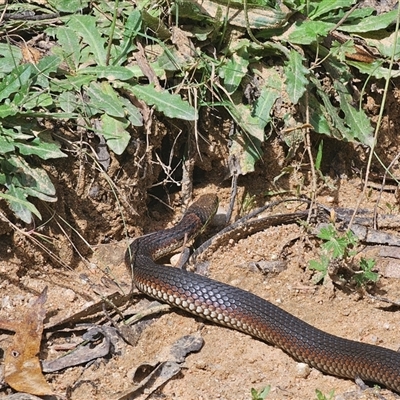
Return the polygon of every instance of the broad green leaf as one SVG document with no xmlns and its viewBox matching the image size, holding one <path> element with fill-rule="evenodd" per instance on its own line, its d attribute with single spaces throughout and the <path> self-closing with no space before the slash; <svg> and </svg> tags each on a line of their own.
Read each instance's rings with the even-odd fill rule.
<svg viewBox="0 0 400 400">
<path fill-rule="evenodd" d="M 16 115 L 19 110 L 16 104 L 14 103 L 8 103 L 10 104 L 6 104 L 0 105 L 0 118 L 4 118 L 6 117 Z"/>
<path fill-rule="evenodd" d="M 358 0 L 334 0 L 336 1 L 328 0 L 323 0 L 319 2 L 317 6 L 314 10 L 309 17 L 313 20 L 319 17 L 324 14 L 328 13 L 331 11 L 342 8 L 347 8 L 354 4 Z"/>
<path fill-rule="evenodd" d="M 394 10 L 389 12 L 378 15 L 369 16 L 365 18 L 356 25 L 342 25 L 337 28 L 338 30 L 351 33 L 359 33 L 376 31 L 380 30 L 385 29 L 390 25 L 395 23 L 397 16 L 398 11 Z"/>
<path fill-rule="evenodd" d="M 82 10 L 84 8 L 88 6 L 89 0 L 48 0 L 49 4 L 57 10 L 57 11 L 65 13 L 70 13 L 72 14 Z"/>
<path fill-rule="evenodd" d="M 71 113 L 75 111 L 77 107 L 77 101 L 76 96 L 73 92 L 69 91 L 61 92 L 57 99 L 62 110 L 68 113 Z"/>
<path fill-rule="evenodd" d="M 259 120 L 251 116 L 251 112 L 249 108 L 242 104 L 238 104 L 236 105 L 231 105 L 228 109 L 231 115 L 242 131 L 234 136 L 229 151 L 229 158 L 237 161 L 239 169 L 240 169 L 239 174 L 243 175 L 255 171 L 255 163 L 261 158 L 262 154 L 261 144 L 264 140 L 264 129 L 259 128 Z"/>
<path fill-rule="evenodd" d="M 36 215 L 40 219 L 42 219 L 41 214 L 33 204 L 26 200 L 26 195 L 25 191 L 21 188 L 16 188 L 12 186 L 8 189 L 7 193 L 0 192 L 0 197 L 4 198 L 9 204 L 11 209 L 16 215 L 19 218 L 23 221 L 28 224 L 32 222 L 32 213 Z"/>
<path fill-rule="evenodd" d="M 56 32 L 58 43 L 66 61 L 70 68 L 75 72 L 78 67 L 80 59 L 80 51 L 79 38 L 75 31 L 65 26 L 60 26 Z"/>
<path fill-rule="evenodd" d="M 279 98 L 281 95 L 283 83 L 281 77 L 273 69 L 269 69 L 265 84 L 265 85 L 261 90 L 260 95 L 255 102 L 253 111 L 252 116 L 258 119 L 258 125 L 260 129 L 264 129 L 265 127 L 271 120 L 270 112 L 277 98 Z"/>
<path fill-rule="evenodd" d="M 357 109 L 351 105 L 352 101 L 352 98 L 346 87 L 340 81 L 335 81 L 334 84 L 335 87 L 338 92 L 340 100 L 340 107 L 343 111 L 345 115 L 345 123 L 349 126 L 352 137 L 358 139 L 362 143 L 366 145 L 371 147 L 373 144 L 373 130 L 370 119 L 366 115 L 363 110 Z"/>
<path fill-rule="evenodd" d="M 335 57 L 341 62 L 346 62 L 346 59 L 349 54 L 353 54 L 356 53 L 356 49 L 354 43 L 355 42 L 351 39 L 343 43 L 341 43 L 335 40 L 332 43 L 330 51 L 330 54 Z"/>
<path fill-rule="evenodd" d="M 87 93 L 90 97 L 91 100 L 89 105 L 104 111 L 108 115 L 121 118 L 125 116 L 123 105 L 118 95 L 110 85 L 108 82 L 104 81 L 100 83 L 92 82 L 87 89 Z"/>
<path fill-rule="evenodd" d="M 50 159 L 66 157 L 68 156 L 62 152 L 61 152 L 59 144 L 48 142 L 43 141 L 38 137 L 31 141 L 23 143 L 21 142 L 14 142 L 15 145 L 19 150 L 22 155 L 36 155 L 45 160 Z"/>
<path fill-rule="evenodd" d="M 28 127 L 29 134 L 23 133 L 21 128 L 20 121 L 21 120 L 17 120 L 17 121 L 13 119 L 15 121 L 14 128 L 7 129 L 2 127 L 1 129 L 0 127 L 0 136 L 6 136 L 10 137 L 12 141 L 19 140 L 31 140 L 33 139 L 35 135 L 34 130 L 35 129 L 31 128 L 31 124 L 27 123 Z"/>
<path fill-rule="evenodd" d="M 10 137 L 5 136 L 0 133 L 0 154 L 6 154 L 6 153 L 14 151 L 15 149 L 13 142 Z"/>
<path fill-rule="evenodd" d="M 94 81 L 98 78 L 94 75 L 83 75 L 81 76 L 67 76 L 66 79 L 61 80 L 53 79 L 50 86 L 51 90 L 56 92 L 68 90 L 74 90 L 79 91 L 83 85 L 90 85 L 90 82 Z"/>
<path fill-rule="evenodd" d="M 57 197 L 53 195 L 48 195 L 45 193 L 43 193 L 35 188 L 36 187 L 24 187 L 24 189 L 25 193 L 29 196 L 38 198 L 41 200 L 48 202 L 55 202 L 57 201 Z M 44 174 L 46 174 L 47 173 L 43 170 L 39 170 Z"/>
<path fill-rule="evenodd" d="M 345 138 L 350 141 L 348 129 L 338 114 L 338 111 L 332 104 L 329 97 L 313 74 L 311 74 L 310 79 L 317 89 L 317 93 L 323 103 L 322 106 L 319 99 L 315 99 L 313 94 L 310 93 L 309 97 L 312 101 L 310 104 L 310 111 L 312 117 L 310 121 L 316 131 L 322 133 L 328 134 L 339 139 Z"/>
<path fill-rule="evenodd" d="M 31 92 L 31 97 L 24 102 L 24 107 L 26 110 L 30 110 L 38 108 L 47 108 L 53 104 L 53 100 L 49 93 L 37 93 Z"/>
<path fill-rule="evenodd" d="M 0 101 L 10 97 L 10 95 L 16 93 L 20 90 L 23 85 L 27 85 L 30 79 L 33 68 L 31 64 L 24 64 L 15 68 L 10 74 L 6 75 L 0 83 Z"/>
<path fill-rule="evenodd" d="M 371 38 L 366 38 L 365 40 L 368 45 L 375 47 L 379 50 L 380 54 L 386 57 L 391 58 L 394 49 L 394 54 L 395 60 L 399 60 L 400 56 L 400 36 L 394 32 L 382 38 L 377 39 Z M 397 37 L 397 41 L 395 42 L 396 37 Z"/>
<path fill-rule="evenodd" d="M 123 81 L 132 79 L 135 75 L 133 71 L 125 67 L 119 66 L 98 66 L 94 67 L 87 67 L 79 70 L 78 73 L 80 75 L 84 75 L 88 74 L 97 76 L 98 79 L 107 79 L 110 81 L 119 80 Z"/>
<path fill-rule="evenodd" d="M 55 55 L 49 55 L 51 56 L 46 56 L 40 59 L 39 63 L 37 64 L 33 74 L 32 75 L 35 79 L 35 85 L 44 88 L 48 88 L 49 84 L 49 76 L 57 71 L 59 67 L 61 59 Z"/>
<path fill-rule="evenodd" d="M 120 49 L 117 54 L 112 60 L 113 65 L 118 65 L 126 61 L 128 53 L 137 48 L 135 44 L 134 45 L 134 40 L 139 32 L 142 26 L 142 15 L 140 9 L 136 9 L 130 13 L 124 25 L 123 39 L 121 43 Z"/>
<path fill-rule="evenodd" d="M 367 63 L 347 60 L 347 64 L 356 67 L 360 72 L 374 77 L 378 79 L 387 79 L 390 74 L 390 78 L 396 78 L 400 76 L 400 70 L 394 70 L 390 71 L 389 69 L 382 66 L 382 61 L 375 61 L 372 63 Z"/>
<path fill-rule="evenodd" d="M 306 21 L 296 22 L 294 28 L 289 35 L 288 40 L 294 44 L 298 44 L 307 45 L 317 41 L 319 37 L 323 37 L 327 36 L 328 32 L 335 27 L 335 24 L 321 21 L 304 20 Z"/>
<path fill-rule="evenodd" d="M 102 128 L 99 133 L 103 135 L 107 142 L 108 147 L 115 153 L 119 155 L 123 153 L 127 146 L 129 142 L 130 138 L 130 134 L 125 130 L 129 126 L 129 122 L 124 118 L 115 118 L 106 114 L 101 116 Z"/>
<path fill-rule="evenodd" d="M 106 60 L 105 39 L 101 37 L 98 27 L 96 25 L 96 20 L 93 16 L 85 15 L 73 15 L 67 25 L 76 32 L 83 40 L 89 47 L 90 52 L 93 54 L 97 64 L 105 66 L 106 64 Z"/>
<path fill-rule="evenodd" d="M 15 67 L 19 65 L 22 59 L 22 55 L 21 50 L 19 47 L 6 43 L 0 43 L 0 63 L 1 67 L 0 72 L 0 76 L 7 74 L 12 71 Z"/>
<path fill-rule="evenodd" d="M 144 101 L 149 105 L 154 105 L 158 111 L 171 118 L 177 118 L 190 121 L 197 120 L 198 117 L 197 110 L 188 103 L 182 100 L 180 96 L 176 94 L 171 94 L 166 90 L 159 91 L 154 88 L 154 85 L 150 84 L 151 85 L 136 85 L 127 87 L 128 90 L 132 91 L 135 96 Z"/>
<path fill-rule="evenodd" d="M 121 98 L 122 103 L 123 103 L 126 110 L 126 114 L 128 119 L 134 127 L 135 126 L 143 126 L 143 119 L 142 115 L 138 109 L 126 98 Z"/>
<path fill-rule="evenodd" d="M 242 48 L 236 53 L 232 54 L 228 61 L 225 65 L 221 67 L 219 72 L 221 77 L 224 79 L 224 85 L 227 90 L 229 94 L 233 94 L 239 86 L 243 78 L 246 74 L 248 70 L 249 60 L 249 56 L 246 48 Z"/>
<path fill-rule="evenodd" d="M 334 127 L 330 125 L 331 120 L 328 121 L 326 117 L 327 111 L 326 107 L 324 105 L 321 101 L 316 99 L 313 93 L 309 93 L 310 122 L 314 129 L 316 133 L 324 134 L 330 136 L 337 136 L 333 133 L 336 131 Z"/>
<path fill-rule="evenodd" d="M 12 156 L 7 160 L 12 166 L 16 168 L 17 174 L 14 174 L 13 182 L 14 186 L 19 186 L 24 189 L 25 193 L 28 193 L 26 190 L 29 188 L 29 194 L 46 201 L 56 201 L 57 199 L 55 195 L 56 191 L 54 186 L 49 177 L 44 169 L 29 165 L 22 157 Z"/>
<path fill-rule="evenodd" d="M 304 67 L 303 63 L 304 59 L 297 51 L 291 50 L 289 55 L 289 59 L 284 68 L 285 73 L 286 77 L 286 82 L 287 90 L 289 97 L 293 104 L 297 104 L 299 100 L 305 92 L 307 88 L 308 83 L 308 79 L 305 77 L 310 74 L 308 69 Z"/>
</svg>

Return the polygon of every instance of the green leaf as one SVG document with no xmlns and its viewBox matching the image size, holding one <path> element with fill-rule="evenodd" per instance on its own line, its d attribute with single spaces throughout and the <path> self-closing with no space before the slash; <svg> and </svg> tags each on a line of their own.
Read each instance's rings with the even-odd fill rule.
<svg viewBox="0 0 400 400">
<path fill-rule="evenodd" d="M 265 127 L 271 120 L 270 112 L 276 100 L 281 96 L 283 83 L 281 78 L 279 74 L 275 71 L 273 69 L 269 69 L 266 73 L 266 81 L 265 85 L 261 90 L 260 95 L 255 102 L 253 111 L 252 116 L 258 119 L 258 125 L 260 129 L 264 129 Z"/>
<path fill-rule="evenodd" d="M 352 96 L 348 91 L 347 87 L 340 82 L 335 80 L 334 86 L 338 92 L 340 100 L 340 107 L 343 111 L 345 115 L 345 121 L 349 128 L 352 136 L 352 138 L 356 138 L 362 143 L 366 145 L 371 147 L 373 144 L 373 130 L 370 119 L 368 118 L 363 110 L 357 109 L 352 105 Z"/>
<path fill-rule="evenodd" d="M 315 270 L 321 272 L 326 272 L 328 265 L 325 264 L 325 263 L 314 260 L 310 260 L 309 263 L 309 268 L 313 270 Z"/>
<path fill-rule="evenodd" d="M 288 38 L 289 42 L 294 44 L 298 44 L 307 45 L 317 41 L 318 37 L 326 37 L 329 31 L 335 27 L 335 24 L 321 21 L 304 20 L 306 21 L 296 22 Z"/>
<path fill-rule="evenodd" d="M 124 118 L 115 118 L 104 113 L 101 118 L 102 124 L 102 128 L 99 133 L 103 135 L 107 142 L 108 147 L 115 153 L 119 155 L 123 153 L 127 146 L 129 142 L 130 138 L 130 134 L 125 130 L 129 126 L 129 122 Z"/>
<path fill-rule="evenodd" d="M 180 96 L 176 94 L 170 94 L 167 90 L 157 91 L 152 84 L 148 85 L 136 85 L 127 87 L 128 90 L 132 91 L 135 96 L 144 101 L 149 105 L 154 105 L 158 111 L 162 112 L 165 115 L 170 118 L 176 118 L 191 121 L 198 120 L 197 110 L 188 103 L 182 100 Z"/>
<path fill-rule="evenodd" d="M 323 153 L 323 146 L 324 142 L 325 141 L 321 140 L 318 146 L 317 157 L 316 155 L 315 165 L 315 169 L 320 172 L 322 159 Z"/>
<path fill-rule="evenodd" d="M 11 139 L 4 135 L 0 134 L 0 154 L 6 154 L 6 153 L 14 151 L 15 149 L 13 142 Z"/>
<path fill-rule="evenodd" d="M 356 49 L 354 45 L 354 41 L 352 40 L 348 40 L 344 43 L 341 43 L 335 40 L 332 44 L 331 47 L 330 51 L 331 55 L 335 57 L 341 62 L 346 62 L 346 59 L 347 55 L 356 53 Z"/>
<path fill-rule="evenodd" d="M 64 56 L 64 58 L 72 71 L 76 71 L 78 67 L 80 59 L 80 51 L 79 38 L 75 31 L 65 26 L 62 26 L 58 28 L 56 32 L 58 43 L 60 46 L 61 52 Z"/>
<path fill-rule="evenodd" d="M 231 145 L 229 149 L 229 157 L 231 161 L 235 160 L 239 169 L 239 174 L 244 175 L 255 170 L 255 163 L 261 158 L 262 154 L 261 144 L 264 142 L 264 129 L 260 128 L 259 119 L 251 116 L 251 112 L 249 108 L 242 104 L 238 104 L 236 105 L 231 105 L 228 109 L 231 115 L 242 131 L 233 136 Z"/>
<path fill-rule="evenodd" d="M 350 141 L 354 141 L 354 138 L 342 119 L 338 116 L 338 111 L 332 104 L 329 97 L 313 74 L 310 75 L 311 82 L 316 86 L 318 96 L 322 99 L 323 107 L 319 100 L 314 98 L 314 96 L 310 93 L 309 99 L 311 99 L 310 105 L 311 111 L 311 117 L 310 121 L 317 132 L 324 133 L 339 139 L 345 138 Z"/>
<path fill-rule="evenodd" d="M 0 84 L 0 101 L 10 97 L 14 93 L 18 92 L 23 85 L 27 85 L 30 79 L 33 68 L 31 64 L 24 64 L 17 67 L 8 75 L 6 75 Z"/>
<path fill-rule="evenodd" d="M 326 108 L 323 103 L 315 97 L 313 93 L 309 93 L 310 120 L 310 122 L 316 132 L 330 136 L 335 136 L 334 133 L 336 130 L 332 123 L 331 117 L 328 113 Z"/>
<path fill-rule="evenodd" d="M 122 103 L 123 103 L 126 110 L 126 114 L 128 119 L 133 126 L 143 126 L 143 119 L 142 115 L 138 109 L 126 98 L 121 98 Z"/>
<path fill-rule="evenodd" d="M 89 46 L 90 51 L 94 56 L 96 63 L 105 67 L 106 61 L 105 39 L 102 38 L 99 32 L 99 29 L 96 25 L 96 18 L 92 16 L 86 15 L 75 15 L 71 17 L 68 23 L 68 26 L 75 31 L 78 35 L 82 37 L 83 41 Z"/>
<path fill-rule="evenodd" d="M 26 110 L 30 110 L 38 108 L 47 108 L 53 104 L 53 100 L 49 93 L 31 93 L 31 97 L 24 102 L 24 107 Z"/>
<path fill-rule="evenodd" d="M 89 0 L 49 0 L 48 3 L 58 11 L 61 12 L 66 13 L 70 13 L 72 14 L 82 10 L 84 8 L 88 6 Z"/>
<path fill-rule="evenodd" d="M 69 91 L 65 91 L 67 92 L 62 92 L 58 97 L 59 106 L 60 106 L 62 110 L 68 113 L 71 113 L 75 111 L 77 107 L 77 100 L 75 94 Z"/>
<path fill-rule="evenodd" d="M 61 80 L 53 79 L 51 82 L 51 90 L 57 92 L 68 90 L 76 90 L 76 91 L 80 90 L 82 86 L 91 84 L 90 82 L 94 81 L 98 78 L 94 75 L 84 75 L 80 76 L 67 76 L 66 79 Z"/>
<path fill-rule="evenodd" d="M 219 72 L 221 77 L 224 79 L 224 85 L 230 95 L 236 91 L 247 72 L 249 63 L 249 56 L 246 48 L 242 48 L 236 53 L 232 54 L 232 55 L 226 64 L 221 67 Z"/>
<path fill-rule="evenodd" d="M 372 63 L 367 63 L 355 61 L 347 60 L 347 64 L 356 67 L 360 72 L 376 78 L 377 79 L 387 79 L 390 74 L 390 78 L 396 78 L 400 76 L 400 71 L 394 69 L 390 71 L 389 69 L 382 66 L 383 62 L 381 61 L 375 61 Z"/>
<path fill-rule="evenodd" d="M 92 106 L 107 113 L 108 115 L 121 118 L 125 116 L 123 105 L 118 95 L 106 80 L 100 83 L 92 82 L 87 89 L 87 93 L 90 97 L 91 100 L 88 106 Z"/>
<path fill-rule="evenodd" d="M 307 89 L 308 81 L 309 80 L 305 77 L 310 74 L 308 69 L 304 67 L 303 63 L 304 59 L 297 51 L 291 50 L 289 55 L 289 59 L 284 69 L 286 77 L 287 90 L 289 97 L 293 104 L 297 104 L 299 100 Z"/>
<path fill-rule="evenodd" d="M 11 186 L 6 193 L 0 192 L 0 197 L 4 198 L 9 204 L 11 209 L 16 215 L 19 218 L 23 221 L 28 224 L 32 222 L 32 213 L 36 215 L 40 219 L 42 219 L 41 214 L 33 204 L 26 200 L 26 195 L 25 191 L 21 188 L 16 188 Z"/>
<path fill-rule="evenodd" d="M 321 15 L 329 13 L 329 12 L 334 10 L 343 8 L 347 8 L 354 4 L 357 0 L 334 0 L 336 1 L 328 0 L 323 0 L 318 3 L 318 5 L 310 15 L 309 18 L 313 20 L 321 16 Z"/>
<path fill-rule="evenodd" d="M 119 66 L 97 66 L 95 67 L 87 67 L 78 71 L 78 74 L 87 75 L 85 74 L 95 75 L 99 79 L 106 79 L 110 81 L 119 80 L 124 81 L 132 79 L 135 75 L 133 71 L 125 67 Z"/>
<path fill-rule="evenodd" d="M 36 155 L 45 160 L 50 159 L 60 158 L 67 157 L 67 155 L 60 151 L 60 147 L 57 143 L 45 142 L 38 137 L 33 140 L 25 143 L 18 142 L 14 142 L 15 145 L 19 150 L 22 155 Z"/>
<path fill-rule="evenodd" d="M 123 39 L 120 46 L 120 51 L 112 61 L 113 64 L 115 65 L 123 63 L 127 60 L 128 53 L 137 48 L 135 44 L 134 45 L 134 40 L 139 32 L 142 26 L 142 15 L 140 9 L 136 9 L 130 13 L 124 24 Z"/>
<path fill-rule="evenodd" d="M 22 59 L 22 55 L 21 50 L 19 47 L 12 45 L 8 43 L 0 43 L 0 58 L 1 68 L 0 75 L 1 77 L 11 72 L 15 67 L 19 65 Z"/>
<path fill-rule="evenodd" d="M 321 228 L 319 233 L 318 233 L 317 237 L 323 240 L 328 241 L 333 237 L 336 235 L 336 229 L 330 224 Z"/>
<path fill-rule="evenodd" d="M 8 104 L 6 104 L 0 105 L 0 118 L 4 118 L 10 116 L 12 116 L 18 113 L 19 111 L 19 110 L 16 104 L 12 103 Z"/>
<path fill-rule="evenodd" d="M 337 28 L 340 31 L 351 33 L 359 33 L 376 31 L 380 30 L 385 29 L 390 25 L 395 23 L 397 17 L 398 11 L 394 10 L 389 12 L 378 15 L 375 15 L 364 18 L 356 25 L 342 25 Z"/>
<path fill-rule="evenodd" d="M 33 167 L 26 162 L 23 158 L 17 156 L 13 156 L 8 159 L 8 161 L 11 165 L 16 168 L 20 177 L 19 181 L 21 185 L 24 189 L 29 188 L 35 191 L 36 197 L 40 198 L 40 194 L 44 194 L 46 201 L 49 201 L 47 197 L 52 197 L 52 201 L 56 201 L 57 198 L 55 196 L 56 191 L 54 186 L 47 174 L 46 171 L 41 168 Z"/>
<path fill-rule="evenodd" d="M 336 230 L 331 224 L 326 227 L 321 228 L 320 232 L 317 236 L 322 239 L 327 241 L 322 245 L 323 249 L 334 258 L 339 258 L 347 256 L 348 254 L 349 247 L 356 244 L 357 240 L 354 234 L 351 232 L 346 233 L 344 236 L 340 236 Z"/>
<path fill-rule="evenodd" d="M 385 35 L 385 37 L 377 39 L 371 38 L 365 38 L 366 43 L 370 46 L 376 47 L 379 51 L 381 55 L 385 57 L 390 58 L 394 52 L 394 59 L 397 60 L 400 58 L 400 36 L 396 34 L 398 32 L 394 32 L 389 35 Z M 394 71 L 397 72 L 399 71 Z"/>
<path fill-rule="evenodd" d="M 35 77 L 35 85 L 39 86 L 43 88 L 48 88 L 49 84 L 49 76 L 57 71 L 59 67 L 61 59 L 55 55 L 47 56 L 40 59 L 39 63 L 37 64 L 34 72 L 33 77 Z"/>
</svg>

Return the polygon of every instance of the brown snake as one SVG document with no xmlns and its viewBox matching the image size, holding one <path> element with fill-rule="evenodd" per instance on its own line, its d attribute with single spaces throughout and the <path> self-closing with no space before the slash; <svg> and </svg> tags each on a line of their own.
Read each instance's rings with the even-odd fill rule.
<svg viewBox="0 0 400 400">
<path fill-rule="evenodd" d="M 335 336 L 320 330 L 297 318 L 262 298 L 243 290 L 188 271 L 157 264 L 155 260 L 177 248 L 198 234 L 214 214 L 218 203 L 217 197 L 213 195 L 204 195 L 189 207 L 181 220 L 175 227 L 138 238 L 131 243 L 126 253 L 126 262 L 132 273 L 134 283 L 138 289 L 150 296 L 211 321 L 246 333 L 280 348 L 297 360 L 304 362 L 328 374 L 354 379 L 358 378 L 383 385 L 400 393 L 400 353 L 386 348 L 354 341 Z"/>
</svg>

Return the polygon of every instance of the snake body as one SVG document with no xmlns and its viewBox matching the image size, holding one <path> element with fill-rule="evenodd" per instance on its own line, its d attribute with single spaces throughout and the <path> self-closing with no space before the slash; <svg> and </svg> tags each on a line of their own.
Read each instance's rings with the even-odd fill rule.
<svg viewBox="0 0 400 400">
<path fill-rule="evenodd" d="M 325 373 L 345 378 L 354 379 L 358 378 L 383 385 L 400 393 L 400 353 L 386 348 L 354 341 L 335 336 L 314 327 L 265 300 L 251 293 L 218 281 L 184 270 L 157 264 L 155 260 L 178 247 L 185 241 L 195 236 L 208 221 L 216 210 L 218 199 L 212 195 L 205 195 L 190 206 L 179 223 L 175 227 L 138 238 L 131 243 L 126 253 L 126 263 L 132 271 L 133 281 L 139 290 L 152 297 L 211 321 L 243 332 L 282 349 L 296 360 L 306 363 Z"/>
</svg>

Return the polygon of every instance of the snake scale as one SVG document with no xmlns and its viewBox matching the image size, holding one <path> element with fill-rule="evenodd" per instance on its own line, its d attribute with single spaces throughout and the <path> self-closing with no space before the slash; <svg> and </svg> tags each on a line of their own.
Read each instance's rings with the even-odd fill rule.
<svg viewBox="0 0 400 400">
<path fill-rule="evenodd" d="M 243 332 L 258 338 L 267 343 L 279 347 L 295 359 L 308 364 L 325 373 L 345 378 L 354 379 L 358 378 L 383 385 L 400 393 L 400 353 L 386 348 L 350 340 L 329 334 L 314 327 L 274 305 L 268 301 L 242 289 L 184 270 L 154 263 L 155 261 L 197 235 L 209 221 L 216 211 L 218 200 L 215 195 L 204 195 L 189 207 L 179 223 L 172 228 L 160 231 L 138 238 L 131 243 L 126 253 L 126 262 L 132 273 L 133 282 L 139 290 L 152 297 L 211 321 Z"/>
</svg>

